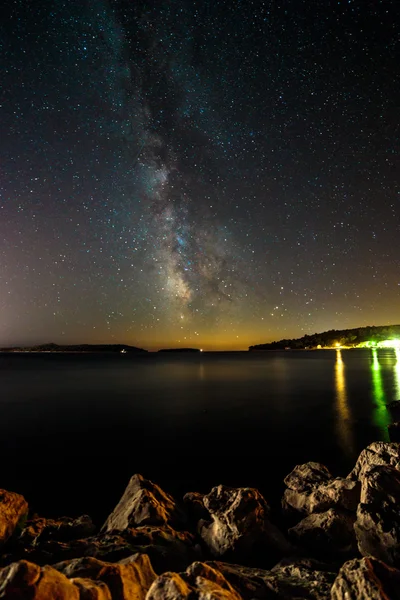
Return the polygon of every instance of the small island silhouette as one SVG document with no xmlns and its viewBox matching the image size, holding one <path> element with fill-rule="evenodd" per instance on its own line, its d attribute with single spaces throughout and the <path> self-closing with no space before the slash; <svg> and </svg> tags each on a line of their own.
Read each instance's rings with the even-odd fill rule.
<svg viewBox="0 0 400 600">
<path fill-rule="evenodd" d="M 198 353 L 203 351 L 201 349 L 193 348 L 168 348 L 166 349 L 161 349 L 157 352 L 177 352 L 194 353 Z"/>
</svg>

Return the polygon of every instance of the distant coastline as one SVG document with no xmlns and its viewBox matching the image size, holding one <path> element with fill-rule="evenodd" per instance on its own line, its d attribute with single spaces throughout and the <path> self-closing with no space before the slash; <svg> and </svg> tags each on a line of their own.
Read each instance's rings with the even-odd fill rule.
<svg viewBox="0 0 400 600">
<path fill-rule="evenodd" d="M 284 339 L 268 343 L 255 345 L 249 347 L 249 351 L 284 350 L 350 349 L 365 348 L 400 348 L 400 325 L 387 325 L 383 326 L 370 326 L 358 328 L 339 330 L 330 330 L 325 332 L 308 335 L 295 339 Z"/>
<path fill-rule="evenodd" d="M 124 353 L 147 353 L 147 350 L 127 345 L 119 344 L 89 344 L 67 345 L 60 345 L 52 343 L 39 345 L 23 347 L 23 346 L 4 348 L 0 348 L 0 352 L 9 353 Z"/>
</svg>

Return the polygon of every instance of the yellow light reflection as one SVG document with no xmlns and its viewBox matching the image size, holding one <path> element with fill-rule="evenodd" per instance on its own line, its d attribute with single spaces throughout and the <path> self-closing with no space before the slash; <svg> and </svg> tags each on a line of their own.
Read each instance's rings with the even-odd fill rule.
<svg viewBox="0 0 400 600">
<path fill-rule="evenodd" d="M 394 377 L 395 387 L 394 385 L 395 393 L 395 400 L 400 400 L 400 349 L 395 349 L 396 362 L 394 366 Z"/>
<path fill-rule="evenodd" d="M 354 452 L 354 436 L 351 419 L 351 415 L 348 402 L 345 372 L 345 367 L 342 356 L 341 350 L 336 350 L 335 377 L 336 404 L 337 420 L 337 429 L 342 449 L 345 453 L 353 456 Z"/>
<path fill-rule="evenodd" d="M 376 426 L 378 426 L 381 431 L 381 439 L 388 442 L 389 438 L 387 427 L 390 421 L 390 417 L 387 408 L 386 409 L 385 395 L 382 378 L 381 367 L 379 360 L 377 349 L 372 349 L 372 360 L 371 364 L 372 382 L 372 391 L 376 407 L 373 413 L 373 419 Z"/>
</svg>

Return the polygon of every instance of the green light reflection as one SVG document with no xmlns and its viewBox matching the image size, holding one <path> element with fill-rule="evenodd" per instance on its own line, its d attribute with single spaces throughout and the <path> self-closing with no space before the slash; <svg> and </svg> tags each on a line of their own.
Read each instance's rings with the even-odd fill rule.
<svg viewBox="0 0 400 600">
<path fill-rule="evenodd" d="M 394 366 L 394 380 L 395 398 L 396 400 L 400 400 L 400 349 L 395 349 L 396 362 Z"/>
<path fill-rule="evenodd" d="M 383 441 L 389 441 L 389 437 L 387 427 L 390 422 L 390 416 L 386 407 L 385 394 L 382 377 L 381 368 L 379 361 L 378 353 L 377 349 L 371 349 L 372 357 L 371 367 L 372 381 L 372 391 L 376 407 L 373 413 L 373 419 L 374 423 L 381 431 L 381 437 Z"/>
<path fill-rule="evenodd" d="M 354 454 L 354 434 L 352 426 L 351 417 L 348 401 L 345 371 L 345 366 L 343 360 L 341 350 L 336 350 L 335 375 L 336 408 L 337 418 L 337 430 L 340 442 L 340 445 L 344 453 L 349 454 L 352 458 Z"/>
</svg>

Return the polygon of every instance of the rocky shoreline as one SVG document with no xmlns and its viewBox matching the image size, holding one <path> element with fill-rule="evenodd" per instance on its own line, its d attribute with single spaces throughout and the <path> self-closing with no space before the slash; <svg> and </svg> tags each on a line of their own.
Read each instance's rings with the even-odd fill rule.
<svg viewBox="0 0 400 600">
<path fill-rule="evenodd" d="M 28 503 L 21 495 L 0 489 L 0 541 L 1 547 L 0 598 L 8 600 L 261 600 L 277 599 L 286 600 L 400 600 L 400 443 L 375 442 L 362 451 L 353 470 L 347 477 L 334 477 L 323 464 L 312 462 L 296 466 L 284 481 L 286 486 L 280 513 L 274 513 L 265 498 L 255 488 L 228 488 L 220 484 L 205 495 L 195 492 L 187 493 L 180 503 L 155 484 L 139 475 L 133 476 L 119 502 L 99 531 L 89 517 L 49 519 L 30 514 Z"/>
</svg>

